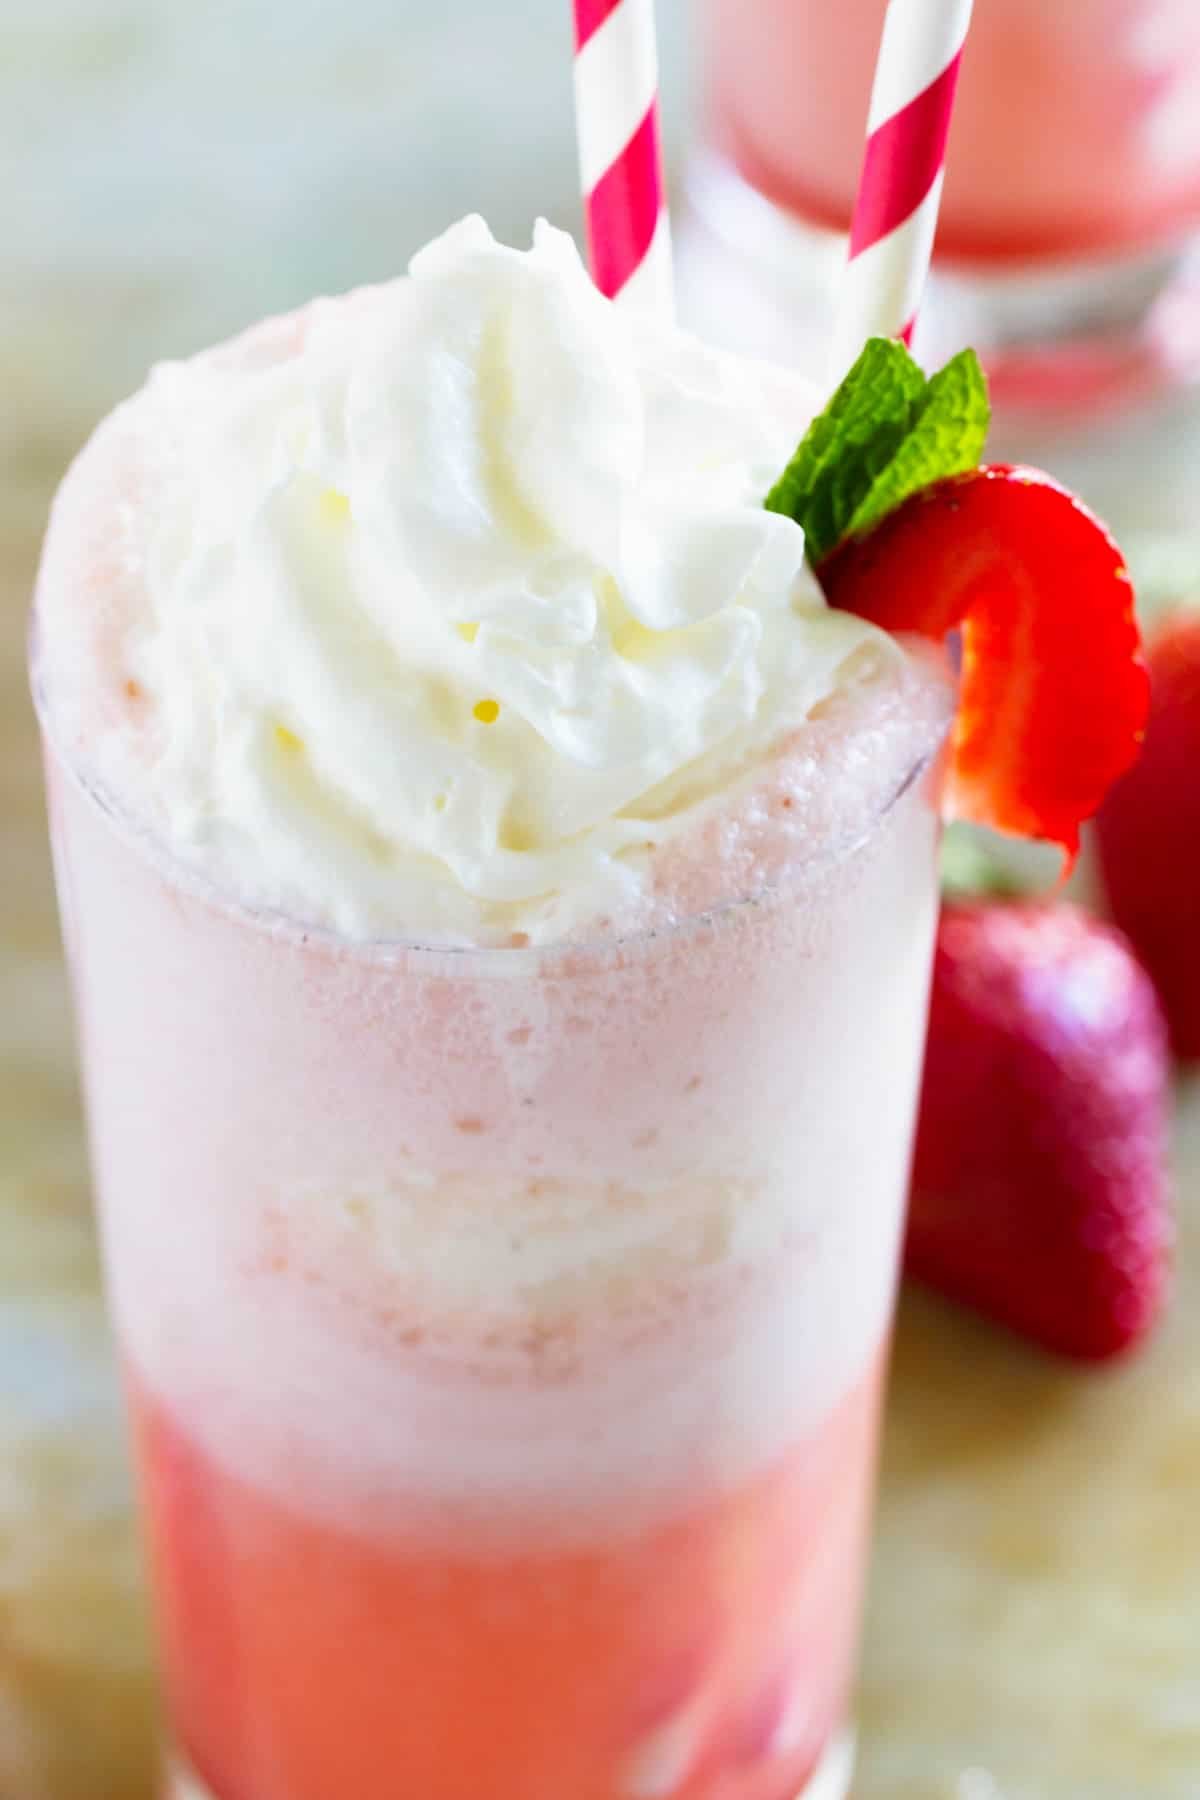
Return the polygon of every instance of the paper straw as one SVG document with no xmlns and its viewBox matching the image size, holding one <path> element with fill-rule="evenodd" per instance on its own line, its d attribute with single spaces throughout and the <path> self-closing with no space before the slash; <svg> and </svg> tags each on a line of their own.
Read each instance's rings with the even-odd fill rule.
<svg viewBox="0 0 1200 1800">
<path fill-rule="evenodd" d="M 574 79 L 580 170 L 592 274 L 600 290 L 619 304 L 669 314 L 672 303 L 670 247 L 660 144 L 657 59 L 653 0 L 574 0 L 576 53 Z"/>
<path fill-rule="evenodd" d="M 870 335 L 891 336 L 910 343 L 930 263 L 944 175 L 946 145 L 963 50 L 972 12 L 972 0 L 889 0 L 871 99 L 866 148 L 850 233 L 849 258 L 835 333 L 835 377 L 842 375 Z"/>
</svg>

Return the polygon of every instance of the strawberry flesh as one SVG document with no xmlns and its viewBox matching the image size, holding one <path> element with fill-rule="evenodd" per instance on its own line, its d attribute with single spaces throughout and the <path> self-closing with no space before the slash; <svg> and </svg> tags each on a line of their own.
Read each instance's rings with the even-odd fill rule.
<svg viewBox="0 0 1200 1800">
<path fill-rule="evenodd" d="M 1200 721 L 1200 610 L 1171 614 L 1156 630 L 1147 647 L 1151 684 L 1151 711 L 1143 754 L 1132 770 L 1116 785 L 1097 818 L 1097 834 L 1101 867 L 1114 919 L 1131 940 L 1155 980 L 1166 1011 L 1175 1053 L 1184 1060 L 1200 1058 Z"/>
<path fill-rule="evenodd" d="M 1152 983 L 1120 935 L 1072 906 L 988 901 L 947 906 L 939 929 L 906 1253 L 907 1271 L 922 1281 L 1059 1354 L 1092 1360 L 1127 1351 L 1145 1335 L 1161 1311 L 1168 1284 L 1171 1223 L 1166 1167 L 1169 1079 L 1164 1024 Z"/>
<path fill-rule="evenodd" d="M 1081 822 L 1095 812 L 1111 783 L 1134 762 L 1149 700 L 1130 582 L 1118 547 L 1093 515 L 1050 477 L 1031 469 L 994 464 L 938 482 L 911 498 L 864 536 L 847 540 L 822 561 L 817 572 L 830 605 L 858 614 L 892 633 L 916 633 L 940 642 L 957 630 L 961 636 L 960 703 L 952 738 L 946 797 L 947 814 L 1058 844 L 1074 860 Z"/>
</svg>

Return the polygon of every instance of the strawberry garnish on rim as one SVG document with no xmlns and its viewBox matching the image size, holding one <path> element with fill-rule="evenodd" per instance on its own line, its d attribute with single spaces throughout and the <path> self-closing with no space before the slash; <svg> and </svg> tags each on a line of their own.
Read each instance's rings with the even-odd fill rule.
<svg viewBox="0 0 1200 1800">
<path fill-rule="evenodd" d="M 1134 596 L 1121 553 L 1099 520 L 1052 478 L 1032 468 L 980 465 L 990 417 L 986 380 L 975 353 L 965 350 L 928 379 L 902 344 L 874 337 L 809 430 L 763 504 L 794 519 L 805 531 L 806 553 L 831 606 L 853 612 L 892 633 L 917 634 L 941 643 L 957 632 L 961 657 L 960 705 L 952 737 L 945 806 L 950 816 L 1056 843 L 1073 863 L 1082 821 L 1095 812 L 1112 782 L 1134 762 L 1146 722 L 1149 692 L 1134 615 Z"/>
<path fill-rule="evenodd" d="M 1133 610 L 1133 592 L 1120 551 L 1104 527 L 1077 499 L 1046 474 L 1030 468 L 992 464 L 941 480 L 911 496 L 863 535 L 849 537 L 818 563 L 817 573 L 829 603 L 895 633 L 914 633 L 940 642 L 957 630 L 961 640 L 960 702 L 953 732 L 945 802 L 948 815 L 1061 845 L 1073 862 L 1082 821 L 1094 814 L 1112 782 L 1134 762 L 1145 725 L 1150 691 Z"/>
</svg>

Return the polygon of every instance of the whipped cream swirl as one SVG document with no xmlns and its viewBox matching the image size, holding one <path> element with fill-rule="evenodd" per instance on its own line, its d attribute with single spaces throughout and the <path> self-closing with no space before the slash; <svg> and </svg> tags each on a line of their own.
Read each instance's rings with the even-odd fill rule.
<svg viewBox="0 0 1200 1800">
<path fill-rule="evenodd" d="M 802 532 L 761 502 L 814 410 L 811 390 L 782 371 L 720 355 L 662 325 L 629 319 L 596 294 L 570 238 L 540 223 L 528 254 L 496 244 L 481 219 L 469 217 L 414 258 L 408 279 L 315 306 L 214 353 L 157 369 L 137 407 L 151 494 L 132 525 L 145 595 L 128 639 L 129 670 L 154 722 L 148 774 L 172 844 L 249 899 L 353 935 L 484 942 L 517 931 L 537 942 L 629 910 L 661 844 L 831 693 L 862 644 L 891 649 L 868 625 L 828 610 L 804 565 Z"/>
</svg>

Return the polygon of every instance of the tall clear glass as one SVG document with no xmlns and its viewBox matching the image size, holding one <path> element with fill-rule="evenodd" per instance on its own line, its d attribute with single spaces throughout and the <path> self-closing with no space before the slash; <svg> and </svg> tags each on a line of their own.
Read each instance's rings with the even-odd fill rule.
<svg viewBox="0 0 1200 1800">
<path fill-rule="evenodd" d="M 52 678 L 38 670 L 58 885 L 73 977 L 111 1303 L 126 1370 L 179 1794 L 236 1800 L 786 1800 L 843 1795 L 849 1775 L 847 1714 L 936 910 L 937 767 L 872 768 L 888 797 L 865 829 L 847 835 L 835 804 L 795 879 L 655 934 L 596 946 L 459 951 L 352 942 L 247 911 L 173 864 L 54 747 Z M 865 719 L 858 766 L 880 753 Z"/>
</svg>

